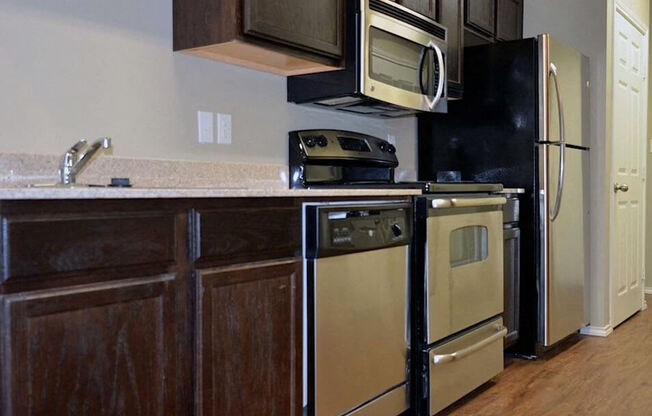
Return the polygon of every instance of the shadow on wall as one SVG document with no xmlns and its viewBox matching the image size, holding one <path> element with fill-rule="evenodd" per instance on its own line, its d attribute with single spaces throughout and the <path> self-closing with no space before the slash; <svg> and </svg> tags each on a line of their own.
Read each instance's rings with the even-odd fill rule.
<svg viewBox="0 0 652 416">
<path fill-rule="evenodd" d="M 287 130 L 309 128 L 334 128 L 358 131 L 386 138 L 388 131 L 396 136 L 402 167 L 414 170 L 416 155 L 416 124 L 413 120 L 387 121 L 298 106 L 286 103 L 286 82 L 284 77 L 172 52 L 172 0 L 68 0 L 64 2 L 45 0 L 4 0 L 0 5 L 0 48 L 3 52 L 3 64 L 0 68 L 0 89 L 13 100 L 0 101 L 0 152 L 60 153 L 77 138 L 107 136 L 115 138 L 115 156 L 287 164 Z M 228 113 L 233 115 L 233 143 L 229 145 L 197 144 L 197 110 Z"/>
</svg>

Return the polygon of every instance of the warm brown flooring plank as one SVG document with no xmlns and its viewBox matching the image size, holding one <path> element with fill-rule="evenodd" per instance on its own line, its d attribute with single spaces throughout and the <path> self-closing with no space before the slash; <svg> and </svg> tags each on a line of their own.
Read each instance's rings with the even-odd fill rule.
<svg viewBox="0 0 652 416">
<path fill-rule="evenodd" d="M 536 361 L 528 361 L 517 359 L 506 361 L 506 370 L 491 382 L 439 414 L 456 416 L 469 415 L 495 416 L 514 415 L 553 416 L 571 415 L 646 416 L 652 415 L 652 308 L 639 313 L 615 329 L 614 333 L 606 338 L 580 336 L 559 353 Z M 652 296 L 647 296 L 647 301 L 652 306 Z"/>
</svg>

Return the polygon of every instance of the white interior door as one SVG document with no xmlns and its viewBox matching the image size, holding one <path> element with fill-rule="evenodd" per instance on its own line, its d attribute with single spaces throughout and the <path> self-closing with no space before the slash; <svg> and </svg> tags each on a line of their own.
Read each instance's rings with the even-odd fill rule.
<svg viewBox="0 0 652 416">
<path fill-rule="evenodd" d="M 643 31 L 627 17 L 624 11 L 616 8 L 614 19 L 613 60 L 614 64 L 613 97 L 613 135 L 612 152 L 614 207 L 611 243 L 611 273 L 613 304 L 613 326 L 618 325 L 642 308 L 643 290 L 643 259 L 645 220 L 644 201 L 646 116 L 647 110 L 646 64 L 647 60 L 647 33 Z"/>
</svg>

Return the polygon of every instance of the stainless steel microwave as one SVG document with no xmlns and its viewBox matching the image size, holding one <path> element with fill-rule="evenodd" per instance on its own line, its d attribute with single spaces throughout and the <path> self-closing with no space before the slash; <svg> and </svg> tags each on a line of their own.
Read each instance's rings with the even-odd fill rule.
<svg viewBox="0 0 652 416">
<path fill-rule="evenodd" d="M 447 112 L 446 75 L 447 29 L 429 18 L 389 0 L 347 0 L 346 5 L 346 43 L 345 64 L 343 69 L 327 72 L 289 77 L 287 85 L 288 101 L 300 104 L 308 104 L 353 113 L 383 117 L 396 117 L 414 114 L 418 112 Z"/>
</svg>

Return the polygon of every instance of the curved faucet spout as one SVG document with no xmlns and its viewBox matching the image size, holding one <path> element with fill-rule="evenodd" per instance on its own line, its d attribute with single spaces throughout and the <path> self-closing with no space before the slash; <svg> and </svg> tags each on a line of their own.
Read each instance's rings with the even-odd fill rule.
<svg viewBox="0 0 652 416">
<path fill-rule="evenodd" d="M 112 147 L 111 138 L 107 137 L 99 139 L 89 146 L 87 146 L 87 142 L 83 139 L 69 149 L 64 155 L 61 163 L 60 174 L 60 184 L 74 184 L 76 181 L 76 177 L 90 162 L 101 150 L 109 149 Z M 80 154 L 79 152 L 87 148 L 87 150 Z"/>
</svg>

